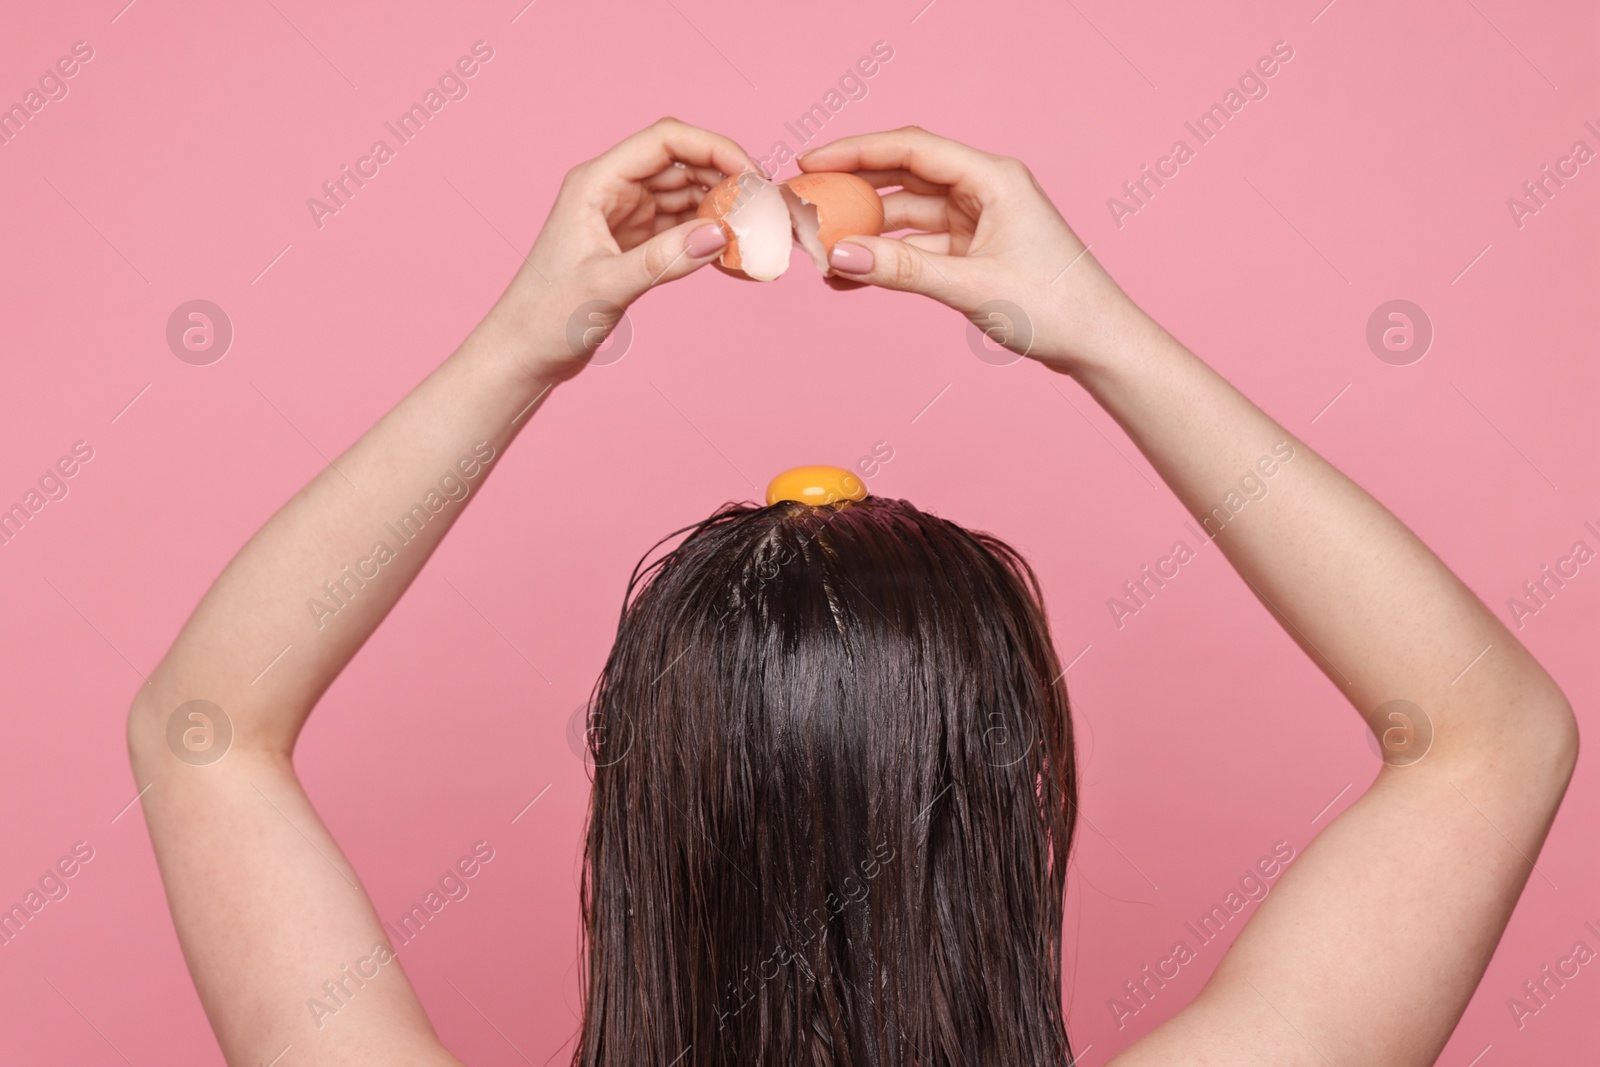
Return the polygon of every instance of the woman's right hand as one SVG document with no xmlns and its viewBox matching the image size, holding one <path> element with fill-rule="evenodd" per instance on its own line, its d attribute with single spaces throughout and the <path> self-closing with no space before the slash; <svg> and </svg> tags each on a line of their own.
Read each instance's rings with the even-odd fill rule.
<svg viewBox="0 0 1600 1067">
<path fill-rule="evenodd" d="M 1066 374 L 1109 346 L 1118 322 L 1113 314 L 1134 306 L 1079 240 L 1022 162 L 991 154 L 914 127 L 844 138 L 802 155 L 797 162 L 803 171 L 852 171 L 878 188 L 902 187 L 884 196 L 885 229 L 918 231 L 901 238 L 849 236 L 836 246 L 832 266 L 849 279 L 929 296 L 961 312 L 996 342 Z"/>
<path fill-rule="evenodd" d="M 693 273 L 720 255 L 726 243 L 720 227 L 696 214 L 707 189 L 729 175 L 758 168 L 756 162 L 732 139 L 665 117 L 591 160 L 573 167 L 566 175 L 548 217 L 523 266 L 487 320 L 516 356 L 519 371 L 537 383 L 566 380 L 581 371 L 630 304 L 649 289 Z"/>
</svg>

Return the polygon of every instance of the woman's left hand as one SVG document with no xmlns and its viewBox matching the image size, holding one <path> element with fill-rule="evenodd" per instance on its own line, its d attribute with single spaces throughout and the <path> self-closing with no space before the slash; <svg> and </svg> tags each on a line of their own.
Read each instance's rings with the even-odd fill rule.
<svg viewBox="0 0 1600 1067">
<path fill-rule="evenodd" d="M 597 157 L 572 168 L 565 177 L 548 218 L 524 264 L 485 322 L 516 352 L 521 367 L 536 377 L 558 382 L 579 373 L 630 304 L 651 287 L 692 273 L 719 255 L 726 243 L 720 226 L 709 220 L 698 220 L 695 213 L 708 188 L 731 174 L 761 169 L 739 145 L 726 137 L 665 117 Z"/>
</svg>

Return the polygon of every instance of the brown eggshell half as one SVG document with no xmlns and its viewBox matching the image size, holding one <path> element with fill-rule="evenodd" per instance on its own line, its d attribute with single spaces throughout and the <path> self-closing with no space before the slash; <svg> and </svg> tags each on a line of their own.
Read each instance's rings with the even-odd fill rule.
<svg viewBox="0 0 1600 1067">
<path fill-rule="evenodd" d="M 821 172 L 801 175 L 784 182 L 785 189 L 802 203 L 797 207 L 791 199 L 791 214 L 795 216 L 795 230 L 798 242 L 810 252 L 819 270 L 829 274 L 828 258 L 838 240 L 851 235 L 880 236 L 885 220 L 883 202 L 876 188 L 855 174 Z M 816 230 L 813 244 L 811 238 L 808 213 L 815 210 Z"/>
</svg>

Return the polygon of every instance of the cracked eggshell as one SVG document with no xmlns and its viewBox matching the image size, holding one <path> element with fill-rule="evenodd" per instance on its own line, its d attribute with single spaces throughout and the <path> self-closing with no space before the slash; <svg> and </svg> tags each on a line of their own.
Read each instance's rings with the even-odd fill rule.
<svg viewBox="0 0 1600 1067">
<path fill-rule="evenodd" d="M 720 259 L 721 265 L 759 280 L 773 280 L 787 270 L 792 243 L 793 221 L 780 188 L 755 172 L 745 172 L 738 175 L 731 175 L 709 189 L 697 210 L 697 217 L 717 220 L 728 242 Z"/>
<path fill-rule="evenodd" d="M 826 275 L 832 273 L 828 260 L 838 240 L 851 235 L 880 236 L 885 222 L 883 202 L 876 189 L 868 182 L 854 174 L 820 172 L 800 175 L 782 184 L 789 195 L 789 208 L 794 220 L 794 231 L 797 242 L 810 253 L 819 271 Z"/>
<path fill-rule="evenodd" d="M 885 221 L 883 202 L 876 189 L 863 179 L 847 173 L 816 173 L 802 175 L 783 183 L 774 183 L 753 171 L 727 177 L 708 190 L 697 211 L 697 217 L 712 219 L 720 224 L 728 243 L 720 259 L 722 266 L 761 281 L 775 280 L 788 268 L 792 248 L 798 245 L 810 255 L 818 271 L 826 276 L 833 273 L 828 260 L 836 241 L 851 235 L 880 235 Z"/>
</svg>

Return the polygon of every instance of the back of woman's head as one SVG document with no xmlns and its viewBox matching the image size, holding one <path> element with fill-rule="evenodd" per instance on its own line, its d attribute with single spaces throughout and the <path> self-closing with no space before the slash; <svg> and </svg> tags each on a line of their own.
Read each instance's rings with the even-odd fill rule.
<svg viewBox="0 0 1600 1067">
<path fill-rule="evenodd" d="M 1065 691 L 1032 570 L 1008 545 L 894 500 L 872 498 L 840 506 L 728 506 L 697 526 L 675 549 L 634 573 L 615 644 L 591 703 L 589 739 L 595 768 L 585 874 L 586 1006 L 575 1062 L 580 1067 L 750 1064 L 849 1067 L 1063 1064 L 1069 1058 L 1060 1003 L 1061 904 L 1075 802 L 1072 738 Z"/>
</svg>

